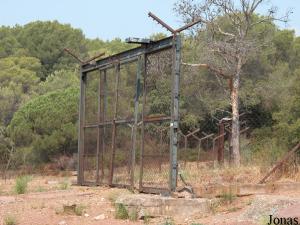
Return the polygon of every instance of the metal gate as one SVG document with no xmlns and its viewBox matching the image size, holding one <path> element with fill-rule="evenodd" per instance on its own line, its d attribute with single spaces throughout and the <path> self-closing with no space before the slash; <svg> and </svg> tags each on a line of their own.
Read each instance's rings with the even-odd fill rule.
<svg viewBox="0 0 300 225">
<path fill-rule="evenodd" d="M 98 60 L 93 63 L 82 64 L 81 68 L 79 135 L 79 152 L 78 185 L 98 185 L 107 184 L 111 186 L 124 186 L 138 189 L 143 192 L 171 191 L 175 189 L 177 177 L 177 142 L 179 87 L 180 63 L 180 35 L 175 35 L 158 41 L 143 43 L 140 47 Z"/>
</svg>

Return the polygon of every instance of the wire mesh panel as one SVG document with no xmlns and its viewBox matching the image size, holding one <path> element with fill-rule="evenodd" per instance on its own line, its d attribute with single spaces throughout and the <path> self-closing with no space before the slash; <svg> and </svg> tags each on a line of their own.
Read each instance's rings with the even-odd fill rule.
<svg viewBox="0 0 300 225">
<path fill-rule="evenodd" d="M 97 175 L 97 138 L 98 132 L 97 128 L 85 128 L 84 137 L 85 140 L 84 145 L 84 152 L 83 156 L 84 168 L 84 183 L 87 184 L 94 184 L 96 183 Z"/>
<path fill-rule="evenodd" d="M 130 185 L 131 177 L 130 178 L 131 170 L 131 162 L 132 136 L 132 125 L 130 124 L 119 124 L 118 126 L 117 124 L 116 141 L 116 146 L 114 160 L 113 164 L 114 170 L 113 179 L 112 181 L 113 185 Z"/>
<path fill-rule="evenodd" d="M 145 87 L 144 94 L 146 95 L 144 113 L 146 117 L 170 116 L 171 114 L 172 83 L 172 50 L 170 49 L 147 55 L 146 60 L 146 71 L 144 89 Z"/>
<path fill-rule="evenodd" d="M 112 121 L 114 118 L 114 114 L 116 98 L 116 73 L 115 68 L 112 68 L 102 71 L 103 74 L 101 75 L 102 77 L 101 81 L 103 84 L 102 92 L 103 94 L 103 104 L 104 104 L 102 108 L 103 108 L 104 114 L 103 121 Z"/>
<path fill-rule="evenodd" d="M 83 175 L 84 183 L 87 184 L 91 183 L 95 184 L 97 179 L 97 142 L 98 130 L 96 126 L 92 127 L 84 127 L 84 141 L 83 164 Z M 85 107 L 85 125 L 93 125 L 97 123 L 98 119 L 98 95 L 99 77 L 97 72 L 92 72 L 87 74 L 86 79 L 86 84 Z"/>
<path fill-rule="evenodd" d="M 169 123 L 149 123 L 145 125 L 144 138 L 143 166 L 143 187 L 158 188 L 163 188 L 167 190 L 168 186 L 170 167 L 169 163 L 170 159 L 170 151 L 169 128 Z"/>
<path fill-rule="evenodd" d="M 113 165 L 113 172 L 112 185 L 130 185 L 131 180 L 132 158 L 133 138 L 133 134 L 134 106 L 134 102 L 136 93 L 136 83 L 137 65 L 137 61 L 133 61 L 133 62 L 120 65 L 120 71 L 117 90 L 117 98 L 116 119 L 120 121 L 118 123 L 116 126 L 115 141 L 115 145 Z"/>
<path fill-rule="evenodd" d="M 99 181 L 98 179 L 99 184 L 107 184 L 109 183 L 110 169 L 111 147 L 112 149 L 112 126 L 110 125 L 103 125 L 105 126 L 100 126 L 99 131 L 99 168 Z"/>
<path fill-rule="evenodd" d="M 170 159 L 170 127 L 172 96 L 172 51 L 170 49 L 147 55 L 146 60 L 146 73 L 144 76 L 143 94 L 144 112 L 144 121 L 142 141 L 142 188 L 148 188 L 167 189 L 169 185 Z"/>
<path fill-rule="evenodd" d="M 174 37 L 170 37 L 154 42 L 114 55 L 89 64 L 82 65 L 81 72 L 80 112 L 79 153 L 80 159 L 78 181 L 81 184 L 91 183 L 96 184 L 106 184 L 114 186 L 131 186 L 139 184 L 139 188 L 147 187 L 167 190 L 170 186 L 170 149 L 176 148 L 176 143 L 172 140 L 172 148 L 169 143 L 174 129 L 171 121 L 178 120 L 177 112 L 172 105 L 178 97 L 178 93 L 174 93 L 174 72 L 173 63 Z M 177 169 L 172 171 L 172 179 L 176 176 Z M 172 116 L 176 111 L 176 117 Z"/>
<path fill-rule="evenodd" d="M 137 65 L 137 61 L 133 61 L 135 62 L 128 63 L 121 65 L 120 70 L 120 75 L 118 91 L 118 103 L 117 118 L 120 119 L 133 119 L 134 115 L 134 104 L 136 88 L 136 83 Z"/>
<path fill-rule="evenodd" d="M 99 78 L 99 72 L 95 71 L 94 72 L 88 73 L 86 79 L 86 86 L 85 105 L 85 124 L 96 124 L 98 121 L 98 98 Z"/>
</svg>

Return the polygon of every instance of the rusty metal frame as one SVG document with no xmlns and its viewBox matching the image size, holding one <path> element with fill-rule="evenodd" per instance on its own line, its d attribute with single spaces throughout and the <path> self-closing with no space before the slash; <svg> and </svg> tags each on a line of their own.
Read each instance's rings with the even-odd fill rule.
<svg viewBox="0 0 300 225">
<path fill-rule="evenodd" d="M 115 143 L 117 128 L 117 124 L 128 124 L 132 128 L 131 139 L 132 144 L 130 162 L 130 186 L 133 190 L 135 186 L 134 181 L 134 173 L 136 161 L 135 155 L 137 142 L 137 127 L 141 124 L 141 137 L 142 141 L 141 145 L 140 160 L 139 191 L 144 192 L 159 193 L 175 191 L 177 184 L 178 166 L 177 159 L 178 143 L 179 121 L 179 91 L 181 55 L 181 41 L 180 32 L 193 26 L 198 23 L 204 22 L 200 19 L 196 19 L 190 23 L 178 29 L 174 29 L 152 13 L 147 14 L 166 29 L 172 33 L 172 36 L 157 41 L 133 39 L 133 43 L 139 42 L 142 46 L 97 60 L 96 59 L 104 54 L 102 53 L 86 61 L 82 60 L 67 49 L 64 49 L 77 60 L 81 64 L 80 73 L 80 95 L 79 118 L 78 153 L 78 184 L 84 185 L 84 133 L 87 128 L 98 128 L 96 154 L 97 158 L 96 173 L 96 180 L 95 184 L 98 185 L 102 183 L 99 172 L 100 168 L 101 156 L 103 161 L 103 155 L 105 142 L 104 138 L 105 126 L 112 125 L 112 142 L 110 158 L 110 169 L 108 183 L 111 186 L 117 186 L 113 183 L 114 167 Z M 141 77 L 145 81 L 146 75 L 146 58 L 148 54 L 159 52 L 168 49 L 172 49 L 172 72 L 171 76 L 172 82 L 171 90 L 172 90 L 170 106 L 171 116 L 155 117 L 146 117 L 145 114 L 146 95 L 145 82 L 144 82 L 142 105 L 142 112 L 139 112 L 140 82 Z M 163 188 L 143 187 L 143 158 L 145 143 L 145 123 L 165 122 L 170 121 L 170 173 L 168 184 L 168 189 Z M 125 118 L 117 119 L 118 101 L 118 97 L 120 70 L 120 65 L 137 61 L 136 86 L 134 104 L 134 113 L 133 118 Z M 97 123 L 89 124 L 85 124 L 85 108 L 86 80 L 89 72 L 96 71 L 97 69 L 100 73 L 98 92 L 98 118 Z M 114 109 L 114 116 L 113 120 L 106 120 L 105 114 L 107 105 L 106 82 L 106 70 L 110 68 L 115 68 L 116 81 Z M 104 178 L 103 165 L 101 167 L 101 177 Z M 139 114 L 141 114 L 141 118 L 139 122 Z M 99 153 L 102 148 L 102 154 Z M 122 184 L 120 186 L 128 186 Z"/>
<path fill-rule="evenodd" d="M 84 176 L 84 133 L 87 128 L 98 128 L 97 139 L 97 144 L 96 155 L 97 159 L 95 185 L 101 185 L 104 174 L 103 169 L 103 165 L 101 165 L 105 142 L 103 136 L 105 126 L 110 125 L 112 128 L 112 143 L 110 151 L 110 159 L 108 185 L 113 186 L 118 186 L 135 188 L 134 173 L 136 163 L 135 154 L 137 146 L 137 128 L 140 123 L 142 131 L 142 144 L 140 164 L 139 190 L 142 192 L 165 192 L 165 189 L 147 187 L 143 186 L 143 148 L 144 142 L 143 135 L 146 123 L 166 122 L 170 121 L 170 176 L 168 192 L 176 189 L 177 170 L 177 134 L 179 115 L 178 101 L 179 97 L 180 56 L 181 45 L 179 35 L 174 35 L 148 44 L 143 44 L 139 47 L 97 60 L 93 63 L 81 63 L 80 78 L 81 84 L 80 89 L 79 124 L 78 157 L 79 157 L 78 172 L 78 184 L 83 185 L 91 185 L 86 182 Z M 140 79 L 146 75 L 146 55 L 170 49 L 173 49 L 172 60 L 173 64 L 172 81 L 172 102 L 170 102 L 171 112 L 171 116 L 146 117 L 143 109 L 141 113 L 138 108 L 140 93 L 139 94 L 141 82 Z M 131 143 L 132 142 L 130 164 L 130 184 L 113 184 L 115 149 L 115 142 L 118 124 L 128 124 L 132 126 Z M 136 83 L 134 113 L 133 118 L 117 118 L 118 104 L 118 96 L 120 73 L 120 66 L 132 62 L 137 62 Z M 98 100 L 98 118 L 96 123 L 86 123 L 85 118 L 86 79 L 91 71 L 99 71 Z M 107 75 L 106 70 L 110 68 L 114 68 L 114 75 L 116 78 L 115 86 L 114 117 L 112 120 L 107 120 L 105 114 L 107 103 L 106 83 Z M 142 103 L 144 109 L 145 104 L 145 92 Z M 141 114 L 141 118 L 139 120 L 139 114 Z"/>
</svg>

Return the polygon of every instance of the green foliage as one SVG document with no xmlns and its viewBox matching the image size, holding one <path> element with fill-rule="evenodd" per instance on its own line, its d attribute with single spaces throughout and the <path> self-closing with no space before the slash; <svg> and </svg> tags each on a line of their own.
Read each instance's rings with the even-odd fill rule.
<svg viewBox="0 0 300 225">
<path fill-rule="evenodd" d="M 26 49 L 30 55 L 34 57 L 39 58 L 42 64 L 42 69 L 40 75 L 40 79 L 45 79 L 47 75 L 57 70 L 69 68 L 74 65 L 74 59 L 63 53 L 63 48 L 71 48 L 74 52 L 81 53 L 83 57 L 86 54 L 85 39 L 83 34 L 81 30 L 72 28 L 69 24 L 61 24 L 56 21 L 48 22 L 37 21 L 35 22 L 29 23 L 23 26 L 17 34 L 17 38 L 22 47 Z"/>
<path fill-rule="evenodd" d="M 0 91 L 0 125 L 8 125 L 15 112 L 17 111 L 21 104 L 28 100 L 28 98 L 32 95 L 34 91 L 34 86 L 38 83 L 38 78 L 37 74 L 41 66 L 40 62 L 37 58 L 29 57 L 9 57 L 0 59 L 0 80 L 1 84 Z"/>
<path fill-rule="evenodd" d="M 85 212 L 86 206 L 85 206 L 81 204 L 78 205 L 77 204 L 74 210 L 75 215 L 80 216 L 82 216 Z"/>
<path fill-rule="evenodd" d="M 42 186 L 38 186 L 36 189 L 37 192 L 45 192 L 47 190 Z"/>
<path fill-rule="evenodd" d="M 11 29 L 10 27 L 1 26 L 3 27 L 0 27 L 0 58 L 8 57 L 9 56 L 14 55 L 17 51 L 18 48 L 20 48 L 20 45 L 17 40 L 14 34 L 15 33 L 15 29 Z"/>
<path fill-rule="evenodd" d="M 79 86 L 79 78 L 78 73 L 77 71 L 63 70 L 58 70 L 49 75 L 44 82 L 40 82 L 37 88 L 37 91 L 40 95 L 60 90 L 64 90 L 68 88 L 75 88 Z"/>
<path fill-rule="evenodd" d="M 4 225 L 17 225 L 18 224 L 17 221 L 16 217 L 13 215 L 8 215 L 4 217 Z"/>
<path fill-rule="evenodd" d="M 221 202 L 225 203 L 228 204 L 226 203 L 231 203 L 236 199 L 236 195 L 231 192 L 233 191 L 228 191 L 230 192 L 225 192 L 220 196 L 221 200 Z"/>
<path fill-rule="evenodd" d="M 14 116 L 9 127 L 10 133 L 11 136 L 19 148 L 30 147 L 31 151 L 29 154 L 31 158 L 34 162 L 44 161 L 48 161 L 51 157 L 63 152 L 66 154 L 75 151 L 77 143 L 77 134 L 76 125 L 78 114 L 78 89 L 74 88 L 70 88 L 62 91 L 51 92 L 33 99 L 24 105 Z"/>
<path fill-rule="evenodd" d="M 115 218 L 118 219 L 129 219 L 129 216 L 128 211 L 124 205 L 120 203 L 116 203 L 115 206 L 116 211 L 115 212 Z"/>
<path fill-rule="evenodd" d="M 17 164 L 46 162 L 63 154 L 71 154 L 76 151 L 77 145 L 78 95 L 79 78 L 75 60 L 61 50 L 66 47 L 72 50 L 82 58 L 86 58 L 102 52 L 108 55 L 136 47 L 122 42 L 119 38 L 109 41 L 85 38 L 81 30 L 72 28 L 69 24 L 60 24 L 56 21 L 52 22 L 37 21 L 22 26 L 8 27 L 0 26 L 0 124 L 2 131 L 0 137 L 0 162 L 5 164 L 13 151 L 13 159 Z M 254 40 L 270 40 L 269 45 L 263 46 L 259 54 L 249 55 L 249 60 L 243 67 L 240 94 L 241 111 L 247 112 L 250 118 L 251 136 L 241 139 L 243 141 L 251 140 L 251 145 L 246 145 L 242 151 L 244 162 L 263 161 L 267 164 L 271 164 L 291 146 L 300 140 L 300 37 L 296 37 L 294 31 L 278 29 L 274 24 L 257 25 L 248 36 Z M 226 111 L 230 108 L 228 85 L 226 80 L 220 79 L 205 69 L 194 68 L 182 66 L 181 71 L 180 110 L 180 128 L 184 133 L 198 128 L 207 133 L 216 133 L 214 117 L 219 115 L 216 109 Z M 171 68 L 160 71 L 154 68 L 152 76 L 158 79 L 152 79 L 148 89 L 147 102 L 149 114 L 153 115 L 170 114 L 170 89 L 171 81 L 167 75 L 171 74 Z M 122 78 L 120 84 L 122 91 L 119 101 L 119 116 L 124 118 L 133 112 L 134 89 L 136 68 L 131 65 L 122 67 Z M 191 63 L 201 63 L 204 58 L 203 54 L 205 45 L 206 31 L 200 34 L 196 34 L 183 36 L 183 50 L 182 55 L 183 61 Z M 87 121 L 97 121 L 97 95 L 95 91 L 98 86 L 98 80 L 94 79 L 87 90 L 87 99 L 93 99 L 85 103 L 91 108 L 86 112 Z M 197 159 L 197 151 L 192 149 L 187 153 L 180 153 L 179 157 L 193 161 Z M 127 130 L 119 132 L 120 140 L 119 146 L 123 147 L 128 136 Z M 227 18 L 219 18 L 225 31 L 229 32 L 232 28 Z M 108 115 L 113 110 L 112 106 L 113 98 L 108 97 Z M 162 34 L 152 34 L 151 39 L 156 40 L 166 37 Z M 116 159 L 121 163 L 126 159 L 126 155 L 119 154 Z M 110 86 L 113 81 L 110 71 L 108 70 L 108 82 Z M 92 76 L 97 77 L 99 72 L 94 72 Z M 254 20 L 258 19 L 259 15 L 254 15 Z M 87 144 L 96 144 L 92 142 Z"/>
<path fill-rule="evenodd" d="M 169 219 L 166 219 L 162 225 L 175 225 L 174 221 L 172 219 L 168 218 Z"/>
<path fill-rule="evenodd" d="M 26 176 L 21 176 L 17 178 L 15 183 L 14 190 L 16 194 L 22 194 L 26 193 L 28 185 L 28 184 L 31 180 L 32 178 L 30 176 L 24 175 Z"/>
<path fill-rule="evenodd" d="M 114 54 L 119 52 L 127 50 L 131 48 L 135 47 L 135 45 L 124 43 L 120 38 L 116 38 L 110 41 L 104 41 L 97 38 L 95 39 L 86 39 L 86 45 L 90 56 L 96 55 L 97 53 L 104 52 L 108 55 Z"/>
<path fill-rule="evenodd" d="M 70 185 L 69 181 L 66 179 L 62 180 L 64 181 L 59 182 L 59 189 L 61 190 L 65 190 L 69 189 Z"/>
<path fill-rule="evenodd" d="M 134 208 L 130 210 L 128 214 L 128 217 L 130 221 L 137 221 L 138 219 L 138 213 L 136 208 Z"/>
</svg>

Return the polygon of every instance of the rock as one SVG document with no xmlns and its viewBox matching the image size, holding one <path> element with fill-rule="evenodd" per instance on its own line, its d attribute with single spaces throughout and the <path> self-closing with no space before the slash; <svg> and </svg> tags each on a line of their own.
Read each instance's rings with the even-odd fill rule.
<svg viewBox="0 0 300 225">
<path fill-rule="evenodd" d="M 16 202 L 16 198 L 15 197 L 7 196 L 0 196 L 0 205 L 3 204 L 7 204 Z"/>
<path fill-rule="evenodd" d="M 63 212 L 67 214 L 74 214 L 76 210 L 76 204 L 71 204 L 73 205 L 63 205 Z"/>
<path fill-rule="evenodd" d="M 89 214 L 85 213 L 84 216 L 85 217 L 89 217 Z"/>
<path fill-rule="evenodd" d="M 102 215 L 99 215 L 93 218 L 96 220 L 104 220 L 105 219 L 105 215 L 104 214 L 100 214 Z"/>
<path fill-rule="evenodd" d="M 54 184 L 58 184 L 58 181 L 55 181 L 52 180 L 44 182 L 47 184 L 53 185 Z"/>
<path fill-rule="evenodd" d="M 60 225 L 67 225 L 66 221 L 62 220 L 64 221 L 61 221 L 57 224 Z"/>
<path fill-rule="evenodd" d="M 142 218 L 146 216 L 154 217 L 167 216 L 180 218 L 187 217 L 191 217 L 195 215 L 201 215 L 210 212 L 210 208 L 211 200 L 207 199 L 185 198 L 179 198 L 165 197 L 154 195 L 137 194 L 135 195 L 123 195 L 118 198 L 116 202 L 118 204 L 123 204 L 129 212 L 133 207 L 137 213 L 139 218 Z"/>
<path fill-rule="evenodd" d="M 258 221 L 263 217 L 267 215 L 275 215 L 277 216 L 280 211 L 286 208 L 293 207 L 295 207 L 295 205 L 300 205 L 300 198 L 294 198 L 286 196 L 274 195 L 270 196 L 266 195 L 260 195 L 255 197 L 255 198 L 251 204 L 244 213 L 240 215 L 240 219 L 245 219 L 249 220 Z"/>
</svg>

